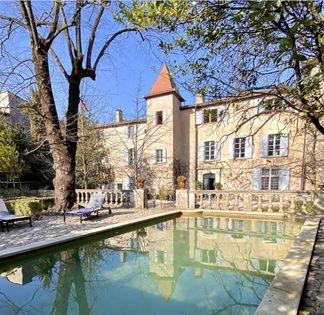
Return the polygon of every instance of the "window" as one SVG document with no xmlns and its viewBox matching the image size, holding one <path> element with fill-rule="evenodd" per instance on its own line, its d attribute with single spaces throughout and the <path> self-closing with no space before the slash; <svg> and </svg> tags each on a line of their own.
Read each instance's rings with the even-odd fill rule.
<svg viewBox="0 0 324 315">
<path fill-rule="evenodd" d="M 163 123 L 163 111 L 160 111 L 156 112 L 156 125 L 162 125 Z"/>
<path fill-rule="evenodd" d="M 204 112 L 204 123 L 215 122 L 217 122 L 218 119 L 217 118 L 218 116 L 217 109 L 205 109 Z"/>
<path fill-rule="evenodd" d="M 133 138 L 135 135 L 135 127 L 136 126 L 132 125 L 128 127 L 128 136 L 129 138 Z"/>
<path fill-rule="evenodd" d="M 159 149 L 155 150 L 155 162 L 158 163 L 162 163 L 166 162 L 166 151 L 162 149 Z"/>
<path fill-rule="evenodd" d="M 280 133 L 276 134 L 262 135 L 261 153 L 261 157 L 266 157 L 271 156 L 269 157 L 284 156 L 288 156 L 288 134 Z"/>
<path fill-rule="evenodd" d="M 281 134 L 273 134 L 268 136 L 268 156 L 280 156 L 281 154 Z"/>
<path fill-rule="evenodd" d="M 279 190 L 279 183 L 280 171 L 279 169 L 275 169 L 263 168 L 261 170 L 261 190 Z"/>
<path fill-rule="evenodd" d="M 129 189 L 134 190 L 136 188 L 135 185 L 135 177 L 133 176 L 131 177 L 129 177 Z"/>
<path fill-rule="evenodd" d="M 135 153 L 135 149 L 133 148 L 131 149 L 129 149 L 128 152 L 128 163 L 129 165 L 133 165 L 135 162 L 136 157 Z"/>
<path fill-rule="evenodd" d="M 236 159 L 240 158 L 244 158 L 246 155 L 246 139 L 245 137 L 243 138 L 235 138 L 234 141 L 234 158 Z"/>
<path fill-rule="evenodd" d="M 215 141 L 208 141 L 204 143 L 204 160 L 215 160 Z"/>
</svg>

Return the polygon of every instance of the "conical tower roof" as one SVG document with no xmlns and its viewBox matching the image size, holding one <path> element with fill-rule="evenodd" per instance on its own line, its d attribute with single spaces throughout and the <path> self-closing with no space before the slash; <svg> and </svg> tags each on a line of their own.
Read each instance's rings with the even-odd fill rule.
<svg viewBox="0 0 324 315">
<path fill-rule="evenodd" d="M 154 97 L 168 94 L 172 93 L 176 95 L 180 102 L 185 101 L 179 93 L 177 87 L 175 83 L 170 75 L 170 73 L 166 65 L 164 63 L 159 74 L 147 96 L 145 96 L 145 99 L 153 98 Z"/>
</svg>

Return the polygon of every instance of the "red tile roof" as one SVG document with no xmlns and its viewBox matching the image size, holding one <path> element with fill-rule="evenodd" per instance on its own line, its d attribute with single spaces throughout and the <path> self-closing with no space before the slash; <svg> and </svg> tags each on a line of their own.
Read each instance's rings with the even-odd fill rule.
<svg viewBox="0 0 324 315">
<path fill-rule="evenodd" d="M 162 67 L 162 68 L 150 91 L 146 97 L 145 95 L 145 99 L 151 98 L 157 96 L 173 93 L 177 96 L 180 101 L 180 102 L 185 100 L 181 97 L 181 96 L 178 91 L 175 83 L 170 75 L 169 71 L 166 65 L 164 63 Z"/>
</svg>

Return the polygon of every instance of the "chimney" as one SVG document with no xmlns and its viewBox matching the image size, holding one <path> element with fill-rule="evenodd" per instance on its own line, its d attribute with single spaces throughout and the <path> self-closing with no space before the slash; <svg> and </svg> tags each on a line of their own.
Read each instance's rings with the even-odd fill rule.
<svg viewBox="0 0 324 315">
<path fill-rule="evenodd" d="M 200 104 L 205 102 L 204 95 L 201 93 L 197 93 L 196 96 L 196 104 Z"/>
<path fill-rule="evenodd" d="M 115 113 L 115 122 L 117 123 L 122 121 L 123 119 L 123 111 L 121 109 L 117 109 Z"/>
</svg>

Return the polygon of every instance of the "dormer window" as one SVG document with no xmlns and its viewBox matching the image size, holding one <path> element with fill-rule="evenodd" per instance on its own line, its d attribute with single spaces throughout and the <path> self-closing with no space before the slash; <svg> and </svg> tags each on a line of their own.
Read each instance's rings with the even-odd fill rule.
<svg viewBox="0 0 324 315">
<path fill-rule="evenodd" d="M 217 122 L 218 114 L 217 109 L 205 109 L 204 112 L 204 123 L 215 122 Z"/>
</svg>

